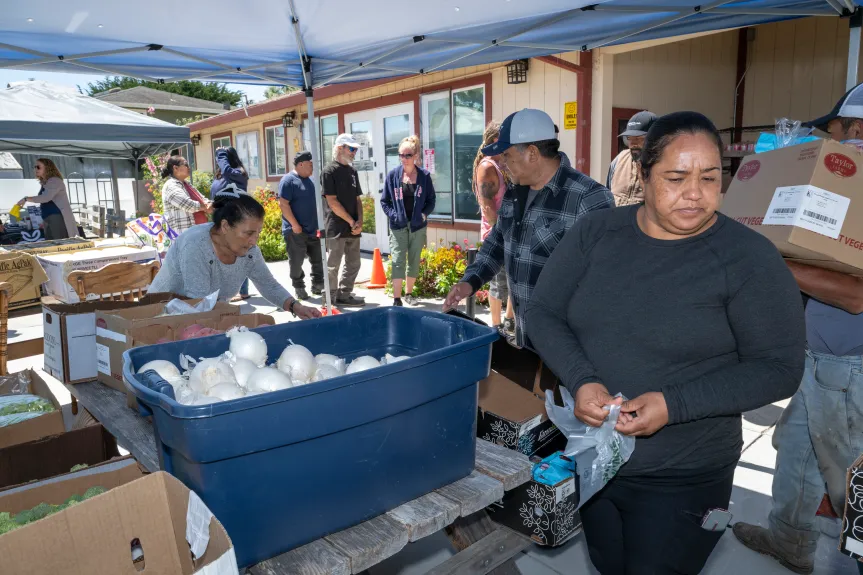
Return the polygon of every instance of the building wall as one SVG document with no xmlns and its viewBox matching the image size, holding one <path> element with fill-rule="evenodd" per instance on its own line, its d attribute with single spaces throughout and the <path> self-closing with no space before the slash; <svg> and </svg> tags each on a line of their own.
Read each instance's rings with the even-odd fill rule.
<svg viewBox="0 0 863 575">
<path fill-rule="evenodd" d="M 613 73 L 613 106 L 621 108 L 646 109 L 659 115 L 682 110 L 691 110 L 706 114 L 720 129 L 732 127 L 733 121 L 733 93 L 735 85 L 738 36 L 738 31 L 729 31 L 615 55 Z"/>
<path fill-rule="evenodd" d="M 845 92 L 849 31 L 847 19 L 820 17 L 781 22 L 755 27 L 755 38 L 749 45 L 749 66 L 746 75 L 743 126 L 771 125 L 777 118 L 784 117 L 804 121 L 826 114 Z"/>
</svg>

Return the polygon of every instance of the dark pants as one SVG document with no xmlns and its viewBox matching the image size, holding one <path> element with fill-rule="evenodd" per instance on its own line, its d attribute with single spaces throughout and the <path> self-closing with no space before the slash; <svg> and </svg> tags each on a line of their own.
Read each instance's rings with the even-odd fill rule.
<svg viewBox="0 0 863 575">
<path fill-rule="evenodd" d="M 303 265 L 304 259 L 308 256 L 312 269 L 312 289 L 317 291 L 324 289 L 324 277 L 323 260 L 321 252 L 320 241 L 316 236 L 303 233 L 296 233 L 289 230 L 283 233 L 289 260 L 290 275 L 294 289 L 305 289 Z"/>
<path fill-rule="evenodd" d="M 581 515 L 591 561 L 602 575 L 634 575 L 699 574 L 723 533 L 703 530 L 700 523 L 708 510 L 715 508 L 728 509 L 733 482 L 733 469 L 716 474 L 717 478 L 697 484 L 657 485 L 624 478 L 613 479 L 607 487 L 581 508 Z"/>
<path fill-rule="evenodd" d="M 43 234 L 45 240 L 51 240 L 64 239 L 69 237 L 64 218 L 61 214 L 51 214 L 43 218 Z"/>
<path fill-rule="evenodd" d="M 249 284 L 250 280 L 246 279 L 241 286 L 239 293 L 241 296 L 245 296 L 249 295 Z"/>
</svg>

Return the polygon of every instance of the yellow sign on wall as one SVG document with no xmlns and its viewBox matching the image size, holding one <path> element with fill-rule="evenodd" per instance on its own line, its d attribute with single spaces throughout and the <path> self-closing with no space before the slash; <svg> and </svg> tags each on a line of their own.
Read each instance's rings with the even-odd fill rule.
<svg viewBox="0 0 863 575">
<path fill-rule="evenodd" d="M 573 130 L 577 128 L 577 102 L 567 102 L 564 106 L 564 130 Z"/>
</svg>

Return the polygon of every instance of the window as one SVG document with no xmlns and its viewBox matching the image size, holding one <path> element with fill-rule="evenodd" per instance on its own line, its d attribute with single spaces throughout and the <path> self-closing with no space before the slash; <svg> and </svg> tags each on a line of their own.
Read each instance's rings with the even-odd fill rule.
<svg viewBox="0 0 863 575">
<path fill-rule="evenodd" d="M 331 115 L 322 118 L 316 116 L 317 124 L 317 131 L 319 139 L 320 151 L 323 162 L 318 161 L 318 168 L 321 169 L 326 165 L 332 161 L 332 149 L 338 134 L 338 115 Z M 303 127 L 304 149 L 313 152 L 310 137 L 308 118 L 303 121 Z"/>
<path fill-rule="evenodd" d="M 265 129 L 267 160 L 267 175 L 271 177 L 281 176 L 287 173 L 287 157 L 285 135 L 283 126 L 273 126 Z"/>
<path fill-rule="evenodd" d="M 224 147 L 231 147 L 231 136 L 225 136 L 223 137 L 213 138 L 211 141 L 212 146 L 213 162 L 213 172 L 215 172 L 218 166 L 216 159 L 216 152 L 219 148 Z"/>
<path fill-rule="evenodd" d="M 236 148 L 241 161 L 245 167 L 250 179 L 260 179 L 262 174 L 259 157 L 257 132 L 248 132 L 236 135 L 237 143 Z"/>
<path fill-rule="evenodd" d="M 472 187 L 473 177 L 473 163 L 481 143 L 485 125 L 485 86 L 478 86 L 465 89 L 426 95 L 421 98 L 421 112 L 424 150 L 433 150 L 435 171 L 433 177 L 437 199 L 434 214 L 454 220 L 480 220 L 479 207 Z"/>
</svg>

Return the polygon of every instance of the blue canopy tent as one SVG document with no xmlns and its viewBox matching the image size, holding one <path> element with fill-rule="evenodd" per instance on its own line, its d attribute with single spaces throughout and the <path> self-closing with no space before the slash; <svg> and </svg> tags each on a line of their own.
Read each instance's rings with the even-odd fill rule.
<svg viewBox="0 0 863 575">
<path fill-rule="evenodd" d="M 774 21 L 810 16 L 850 18 L 851 30 L 847 75 L 850 86 L 856 83 L 862 14 L 855 0 L 713 0 L 703 4 L 695 0 L 664 0 L 660 6 L 644 0 L 549 0 L 478 2 L 474 0 L 454 0 L 417 9 L 392 0 L 368 0 L 360 3 L 337 0 L 258 0 L 241 6 L 230 0 L 191 0 L 159 10 L 136 7 L 114 0 L 79 0 L 75 2 L 32 0 L 7 6 L 0 16 L 0 68 L 126 75 L 163 83 L 189 79 L 256 84 L 300 86 L 306 90 L 309 118 L 314 116 L 313 89 L 332 84 L 415 74 L 602 47 L 687 34 L 756 25 Z M 314 121 L 309 123 L 312 146 L 317 147 Z M 323 222 L 322 205 L 318 202 L 319 221 Z"/>
</svg>

